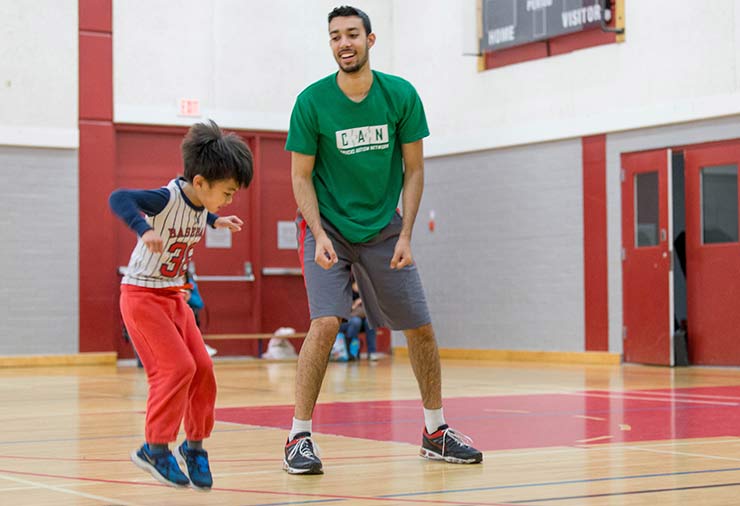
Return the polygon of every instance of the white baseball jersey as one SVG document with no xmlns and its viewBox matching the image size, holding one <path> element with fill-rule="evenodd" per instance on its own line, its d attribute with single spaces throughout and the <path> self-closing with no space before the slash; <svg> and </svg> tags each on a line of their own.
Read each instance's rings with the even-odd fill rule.
<svg viewBox="0 0 740 506">
<path fill-rule="evenodd" d="M 166 187 L 170 192 L 169 200 L 165 206 L 157 215 L 145 216 L 145 220 L 163 240 L 163 253 L 153 253 L 148 250 L 140 236 L 131 255 L 126 274 L 121 283 L 151 288 L 179 287 L 185 285 L 185 274 L 195 246 L 200 240 L 207 223 L 208 212 L 203 208 L 196 209 L 186 200 L 178 179 L 173 179 Z"/>
</svg>

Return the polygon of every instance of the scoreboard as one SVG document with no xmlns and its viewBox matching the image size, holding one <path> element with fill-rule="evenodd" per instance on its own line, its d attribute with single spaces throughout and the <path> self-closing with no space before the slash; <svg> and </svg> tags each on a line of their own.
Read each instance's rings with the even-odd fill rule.
<svg viewBox="0 0 740 506">
<path fill-rule="evenodd" d="M 602 27 L 602 19 L 607 23 L 611 17 L 611 10 L 604 8 L 601 0 L 482 0 L 482 16 L 483 28 L 480 43 L 480 52 L 494 51 L 552 38 L 557 36 Z M 607 0 L 606 5 L 612 4 Z"/>
</svg>

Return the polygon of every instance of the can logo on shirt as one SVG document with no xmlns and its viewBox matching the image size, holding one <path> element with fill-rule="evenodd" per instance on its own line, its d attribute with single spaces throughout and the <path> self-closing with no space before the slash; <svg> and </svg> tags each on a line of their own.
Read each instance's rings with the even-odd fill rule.
<svg viewBox="0 0 740 506">
<path fill-rule="evenodd" d="M 361 151 L 366 151 L 372 149 L 383 149 L 387 148 L 389 143 L 388 132 L 388 124 L 383 125 L 367 126 L 337 131 L 336 134 L 336 141 L 337 149 L 346 154 L 351 154 Z"/>
</svg>

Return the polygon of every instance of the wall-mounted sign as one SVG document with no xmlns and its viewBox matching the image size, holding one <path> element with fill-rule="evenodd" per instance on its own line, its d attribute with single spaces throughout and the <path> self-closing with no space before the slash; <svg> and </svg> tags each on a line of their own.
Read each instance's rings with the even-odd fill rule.
<svg viewBox="0 0 740 506">
<path fill-rule="evenodd" d="M 207 226 L 205 235 L 207 248 L 232 248 L 232 232 L 227 228 L 217 229 Z"/>
<path fill-rule="evenodd" d="M 609 21 L 611 12 L 603 9 L 600 0 L 483 0 L 482 8 L 483 30 L 480 45 L 481 52 L 493 51 L 549 39 L 557 36 L 600 27 L 602 18 L 606 15 L 605 21 Z"/>
<path fill-rule="evenodd" d="M 290 221 L 277 221 L 277 229 L 278 249 L 298 249 L 296 222 Z"/>
</svg>

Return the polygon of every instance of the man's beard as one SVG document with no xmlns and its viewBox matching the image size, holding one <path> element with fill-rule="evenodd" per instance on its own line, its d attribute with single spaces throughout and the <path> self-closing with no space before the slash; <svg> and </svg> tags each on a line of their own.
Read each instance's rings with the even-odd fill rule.
<svg viewBox="0 0 740 506">
<path fill-rule="evenodd" d="M 337 60 L 339 67 L 343 72 L 351 74 L 351 73 L 355 73 L 362 69 L 368 60 L 368 48 L 366 45 L 365 51 L 366 51 L 363 58 L 358 60 L 355 64 L 345 67 L 341 62 L 341 58 L 338 58 Z"/>
</svg>

